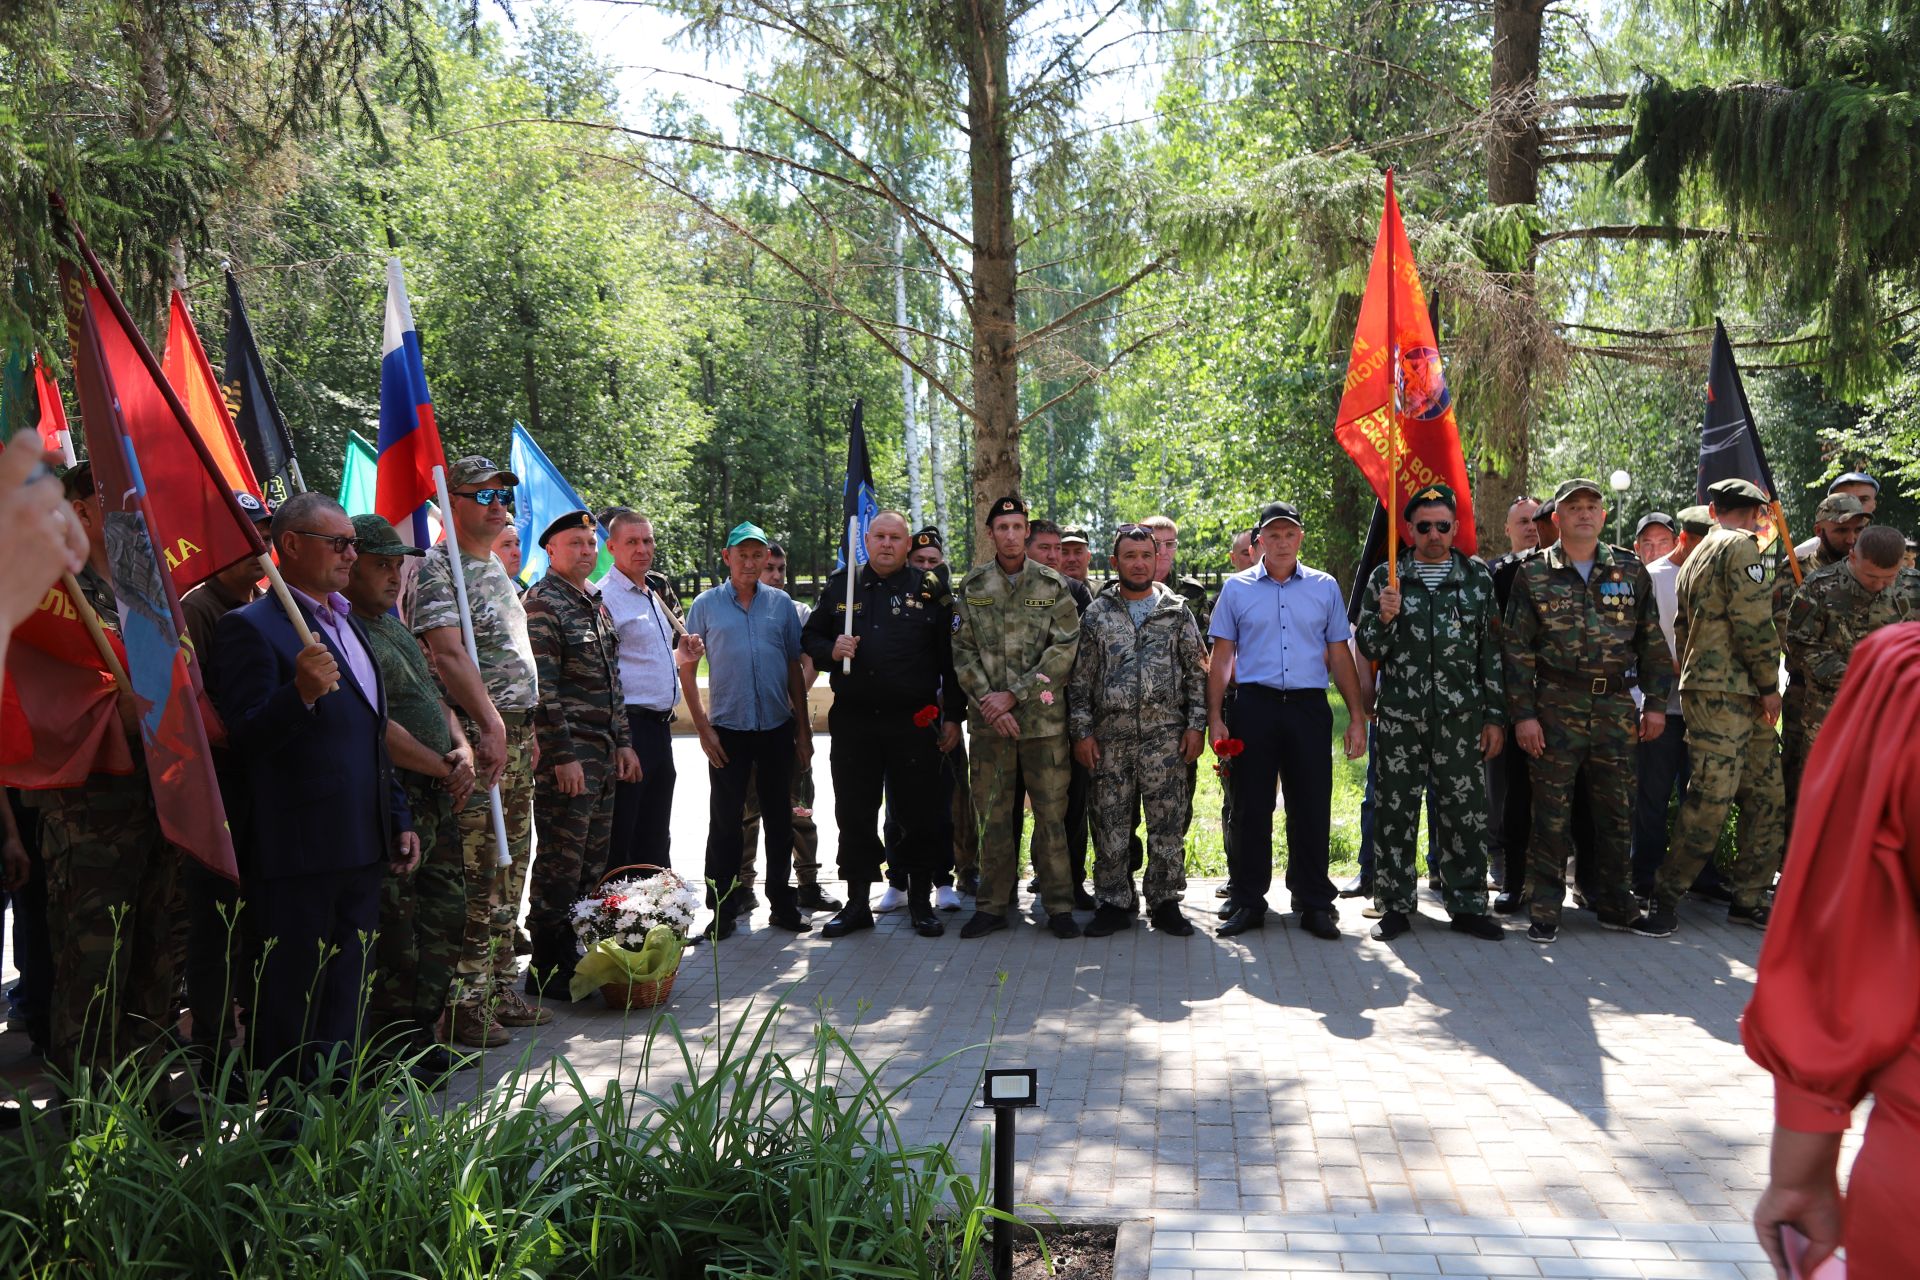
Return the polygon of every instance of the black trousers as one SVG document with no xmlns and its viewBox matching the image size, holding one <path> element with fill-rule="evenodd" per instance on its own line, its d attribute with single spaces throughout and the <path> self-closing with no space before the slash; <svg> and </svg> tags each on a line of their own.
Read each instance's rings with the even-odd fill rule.
<svg viewBox="0 0 1920 1280">
<path fill-rule="evenodd" d="M 263 949 L 258 996 L 249 1011 L 255 1067 L 268 1069 L 272 1079 L 312 1079 L 318 1059 L 337 1046 L 349 1053 L 362 1037 L 362 991 L 371 961 L 386 864 L 379 861 L 356 869 L 300 876 L 256 879 L 246 886 L 245 911 L 253 913 Z"/>
<path fill-rule="evenodd" d="M 936 745 L 936 805 L 934 847 L 923 864 L 933 887 L 952 887 L 954 883 L 955 814 L 954 807 L 957 779 L 963 778 L 966 768 L 964 751 L 939 752 Z M 910 885 L 909 864 L 919 869 L 920 863 L 906 848 L 907 829 L 901 818 L 901 803 L 890 780 L 886 785 L 885 818 L 882 829 L 886 853 L 886 881 L 892 887 L 905 893 Z"/>
<path fill-rule="evenodd" d="M 1525 891 L 1532 822 L 1532 795 L 1529 756 L 1510 739 L 1502 753 L 1491 762 L 1491 768 L 1504 775 L 1500 805 L 1489 810 L 1499 830 L 1499 844 L 1504 857 L 1501 881 L 1501 893 L 1517 897 Z"/>
<path fill-rule="evenodd" d="M 1229 783 L 1232 789 L 1234 830 L 1229 855 L 1232 907 L 1265 910 L 1272 881 L 1272 832 L 1276 782 L 1284 793 L 1288 857 L 1285 879 L 1293 910 L 1333 909 L 1336 891 L 1328 875 L 1332 770 L 1332 712 L 1325 690 L 1279 690 L 1260 685 L 1241 684 L 1228 720 L 1229 734 L 1244 743 L 1244 751 L 1231 763 Z"/>
<path fill-rule="evenodd" d="M 31 1043 L 44 1052 L 51 1043 L 50 1022 L 54 964 L 47 910 L 47 878 L 40 845 L 40 809 L 27 806 L 18 790 L 8 789 L 5 794 L 29 862 L 29 877 L 25 885 L 4 895 L 12 913 L 13 952 L 19 977 L 10 994 L 11 1015 L 23 1020 Z"/>
<path fill-rule="evenodd" d="M 719 769 L 709 766 L 710 812 L 704 871 L 710 899 L 719 894 L 721 901 L 709 903 L 724 919 L 742 889 L 738 886 L 744 851 L 743 826 L 748 788 L 752 785 L 759 799 L 766 854 L 764 885 L 769 906 L 782 911 L 797 910 L 797 892 L 791 881 L 793 834 L 790 792 L 797 728 L 791 720 L 776 728 L 758 731 L 737 730 L 714 726 L 728 763 Z"/>
<path fill-rule="evenodd" d="M 889 879 L 904 871 L 908 887 L 924 896 L 930 891 L 935 870 L 951 859 L 951 840 L 941 821 L 943 808 L 937 728 L 914 726 L 910 712 L 868 710 L 836 702 L 829 713 L 835 817 L 839 832 L 838 871 L 849 884 L 870 884 L 880 879 L 882 862 L 889 859 Z M 882 842 L 879 829 L 883 798 L 900 833 L 890 846 Z"/>
<path fill-rule="evenodd" d="M 251 951 L 243 945 L 243 928 L 252 928 L 251 912 L 243 919 L 240 913 L 240 891 L 237 885 L 190 858 L 182 858 L 177 882 L 185 905 L 188 931 L 183 972 L 187 1003 L 192 1015 L 192 1043 L 201 1062 L 212 1066 L 235 1032 L 234 1002 L 250 1003 L 254 998 L 249 988 L 252 974 L 245 958 Z"/>
<path fill-rule="evenodd" d="M 676 777 L 669 723 L 652 712 L 631 705 L 626 709 L 632 743 L 641 767 L 641 781 L 616 783 L 609 867 L 644 863 L 670 868 L 670 821 Z"/>
</svg>

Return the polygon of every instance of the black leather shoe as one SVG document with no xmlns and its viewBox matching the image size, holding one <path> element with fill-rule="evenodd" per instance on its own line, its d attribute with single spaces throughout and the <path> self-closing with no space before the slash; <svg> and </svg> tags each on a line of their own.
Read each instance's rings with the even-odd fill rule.
<svg viewBox="0 0 1920 1280">
<path fill-rule="evenodd" d="M 1123 908 L 1106 905 L 1100 905 L 1096 910 L 1093 918 L 1085 928 L 1084 932 L 1087 937 L 1104 937 L 1133 927 L 1134 919 L 1132 914 Z"/>
<path fill-rule="evenodd" d="M 1409 932 L 1413 924 L 1405 913 L 1395 910 L 1387 910 L 1371 930 L 1370 935 L 1376 941 L 1391 941 Z M 1316 936 L 1325 936 L 1315 931 Z M 1303 925 L 1306 920 L 1303 913 Z"/>
<path fill-rule="evenodd" d="M 572 965 L 544 964 L 530 964 L 526 972 L 523 987 L 525 994 L 547 1000 L 570 1000 L 570 984 L 573 976 Z"/>
<path fill-rule="evenodd" d="M 875 921 L 869 907 L 862 903 L 838 911 L 822 928 L 822 937 L 830 939 L 842 938 L 860 930 L 872 930 L 875 926 Z"/>
<path fill-rule="evenodd" d="M 1177 902 L 1165 902 L 1150 911 L 1150 920 L 1154 931 L 1184 938 L 1195 933 L 1192 924 L 1186 919 Z"/>
<path fill-rule="evenodd" d="M 1223 883 L 1216 887 L 1214 892 L 1214 896 L 1221 899 L 1227 899 L 1231 897 L 1232 893 L 1231 881 Z"/>
<path fill-rule="evenodd" d="M 1006 916 L 978 910 L 961 929 L 962 939 L 975 939 L 1008 927 L 1008 922 Z"/>
<path fill-rule="evenodd" d="M 1357 878 L 1337 893 L 1340 898 L 1372 898 L 1374 894 L 1374 882 L 1372 876 L 1362 876 Z"/>
<path fill-rule="evenodd" d="M 1493 901 L 1492 908 L 1494 913 L 1502 915 L 1510 915 L 1515 913 L 1520 909 L 1523 900 L 1521 894 L 1511 893 L 1502 893 Z"/>
<path fill-rule="evenodd" d="M 731 909 L 736 916 L 744 917 L 749 915 L 761 905 L 759 900 L 748 888 L 736 891 L 731 901 Z"/>
<path fill-rule="evenodd" d="M 1223 920 L 1231 916 L 1236 909 L 1230 900 L 1221 904 L 1217 910 L 1217 917 Z"/>
<path fill-rule="evenodd" d="M 737 930 L 737 917 L 731 915 L 723 917 L 716 917 L 707 932 L 695 936 L 690 940 L 694 945 L 703 940 L 716 941 L 731 938 Z"/>
<path fill-rule="evenodd" d="M 1082 937 L 1082 930 L 1070 912 L 1052 913 L 1048 919 L 1048 928 L 1055 938 L 1064 940 Z"/>
<path fill-rule="evenodd" d="M 1335 914 L 1330 909 L 1322 908 L 1305 909 L 1300 913 L 1299 918 L 1302 929 L 1317 938 L 1325 940 L 1338 940 L 1341 936 Z"/>
<path fill-rule="evenodd" d="M 774 908 L 770 913 L 770 924 L 797 934 L 810 932 L 813 926 L 799 912 L 797 908 L 792 906 L 784 908 Z"/>
<path fill-rule="evenodd" d="M 1452 931 L 1459 932 L 1478 939 L 1497 942 L 1504 938 L 1504 928 L 1489 915 L 1461 915 L 1452 917 L 1449 927 Z"/>
<path fill-rule="evenodd" d="M 1073 895 L 1074 907 L 1078 910 L 1096 910 L 1097 902 L 1093 894 L 1085 887 L 1084 883 L 1078 883 L 1074 886 Z"/>
<path fill-rule="evenodd" d="M 929 902 L 909 903 L 908 913 L 911 924 L 918 935 L 927 938 L 937 938 L 943 936 L 945 931 L 943 924 Z"/>
<path fill-rule="evenodd" d="M 810 911 L 839 912 L 844 905 L 841 901 L 826 894 L 818 884 L 802 885 L 798 890 L 797 900 L 799 908 Z"/>
<path fill-rule="evenodd" d="M 1264 910 L 1248 907 L 1241 907 L 1233 910 L 1223 918 L 1223 921 L 1216 931 L 1217 937 L 1231 937 L 1264 928 L 1266 914 Z"/>
</svg>

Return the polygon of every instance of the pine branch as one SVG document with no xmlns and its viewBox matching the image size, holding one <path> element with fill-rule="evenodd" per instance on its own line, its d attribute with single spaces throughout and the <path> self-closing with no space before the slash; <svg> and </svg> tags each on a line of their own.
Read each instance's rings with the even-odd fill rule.
<svg viewBox="0 0 1920 1280">
<path fill-rule="evenodd" d="M 1062 392 L 1052 397 L 1037 408 L 1022 417 L 1016 425 L 1016 432 L 1054 406 L 1071 397 L 1110 372 L 1133 353 L 1180 327 L 1182 322 L 1176 321 L 1141 337 L 1118 352 L 1104 364 L 1091 369 Z"/>
<path fill-rule="evenodd" d="M 1617 152 L 1576 151 L 1570 152 L 1543 154 L 1539 157 L 1539 162 L 1543 165 L 1574 164 L 1592 163 L 1601 164 L 1611 164 L 1617 157 Z"/>
<path fill-rule="evenodd" d="M 1017 357 L 1054 333 L 1069 326 L 1075 318 L 1126 292 L 1142 280 L 1160 270 L 1164 264 L 1156 258 L 1141 268 L 1126 280 L 1073 307 L 1045 324 L 1016 339 L 1012 346 L 1010 356 Z"/>
<path fill-rule="evenodd" d="M 1605 225 L 1564 229 L 1536 234 L 1536 243 L 1542 245 L 1564 240 L 1584 239 L 1645 240 L 1673 239 L 1678 240 L 1737 239 L 1755 242 L 1765 241 L 1771 238 L 1752 233 L 1737 233 L 1725 229 L 1653 224 Z"/>
<path fill-rule="evenodd" d="M 1540 104 L 1541 112 L 1548 112 L 1575 109 L 1590 109 L 1611 110 L 1624 109 L 1628 102 L 1628 95 L 1621 93 L 1584 95 L 1549 100 Z"/>
</svg>

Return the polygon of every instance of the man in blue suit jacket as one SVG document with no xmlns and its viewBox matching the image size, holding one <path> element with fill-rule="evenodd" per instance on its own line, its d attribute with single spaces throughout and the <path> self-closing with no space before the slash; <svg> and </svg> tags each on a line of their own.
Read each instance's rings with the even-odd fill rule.
<svg viewBox="0 0 1920 1280">
<path fill-rule="evenodd" d="M 275 1078 L 311 1079 L 319 1057 L 359 1041 L 365 984 L 385 874 L 408 874 L 420 856 L 407 804 L 387 757 L 385 696 L 376 664 L 341 592 L 356 556 L 353 526 L 339 504 L 322 494 L 303 493 L 279 506 L 271 530 L 283 576 L 315 640 L 304 648 L 282 606 L 271 594 L 221 618 L 215 633 L 214 694 L 256 816 L 241 853 L 245 907 L 265 948 L 256 991 L 247 992 L 255 1058 Z"/>
</svg>

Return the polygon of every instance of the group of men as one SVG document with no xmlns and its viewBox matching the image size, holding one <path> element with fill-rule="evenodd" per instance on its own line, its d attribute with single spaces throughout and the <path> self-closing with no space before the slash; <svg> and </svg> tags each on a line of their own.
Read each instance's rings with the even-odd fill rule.
<svg viewBox="0 0 1920 1280">
<path fill-rule="evenodd" d="M 1822 505 L 1795 584 L 1771 578 L 1755 537 L 1769 504 L 1751 484 L 1721 482 L 1706 506 L 1641 520 L 1634 550 L 1606 545 L 1600 486 L 1569 480 L 1547 504 L 1516 500 L 1506 523 L 1512 551 L 1488 564 L 1454 549 L 1458 498 L 1442 485 L 1421 491 L 1402 512 L 1410 543 L 1367 581 L 1354 628 L 1335 579 L 1301 562 L 1304 520 L 1290 503 L 1269 503 L 1238 537 L 1219 597 L 1174 571 L 1179 529 L 1162 515 L 1114 531 L 1105 583 L 1091 580 L 1092 540 L 1001 497 L 986 513 L 992 558 L 955 579 L 939 531 L 883 510 L 811 607 L 787 594 L 779 546 L 749 521 L 727 535 L 724 579 L 680 610 L 645 515 L 624 507 L 566 513 L 537 534 L 548 571 L 523 590 L 507 566 L 513 474 L 478 456 L 452 463 L 446 540 L 428 550 L 311 492 L 271 510 L 243 496 L 276 554 L 297 618 L 242 563 L 185 598 L 195 656 L 225 732 L 216 759 L 243 877 L 237 887 L 181 858 L 162 840 L 144 777 L 97 774 L 70 790 L 9 796 L 45 870 L 44 963 L 22 951 L 23 985 L 38 993 L 55 1059 L 105 1068 L 161 1042 L 181 979 L 210 1083 L 244 1008 L 255 1060 L 282 1078 L 311 1078 L 326 1053 L 377 1033 L 434 1079 L 461 1064 L 444 1043 L 493 1048 L 550 1019 L 577 957 L 569 908 L 613 870 L 671 868 L 672 724 L 683 706 L 708 764 L 707 939 L 728 938 L 763 893 L 773 926 L 846 938 L 900 907 L 923 937 L 972 896 L 966 939 L 1010 926 L 1027 809 L 1035 890 L 1048 929 L 1060 938 L 1109 935 L 1137 924 L 1184 937 L 1185 842 L 1199 760 L 1211 742 L 1222 778 L 1229 873 L 1217 933 L 1232 938 L 1267 923 L 1276 793 L 1285 795 L 1286 885 L 1303 931 L 1337 939 L 1339 891 L 1329 879 L 1332 686 L 1346 703 L 1348 758 L 1371 752 L 1369 845 L 1360 885 L 1382 941 L 1413 927 L 1420 813 L 1429 813 L 1429 872 L 1457 931 L 1498 941 L 1500 916 L 1531 900 L 1530 938 L 1556 938 L 1573 847 L 1576 889 L 1605 927 L 1661 937 L 1676 928 L 1675 905 L 1710 868 L 1730 804 L 1741 810 L 1729 918 L 1764 928 L 1794 786 L 1858 638 L 1920 609 L 1920 584 L 1899 534 L 1870 525 L 1877 484 L 1844 475 Z M 819 883 L 809 690 L 824 672 L 834 692 L 827 720 L 844 905 Z M 117 625 L 98 503 L 84 464 L 62 482 L 90 552 L 79 586 L 107 626 Z M 1488 902 L 1490 848 L 1505 892 Z M 1784 776 L 1772 726 L 1785 709 Z M 613 566 L 591 579 L 603 537 Z"/>
</svg>

